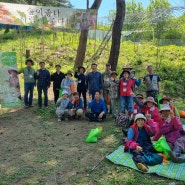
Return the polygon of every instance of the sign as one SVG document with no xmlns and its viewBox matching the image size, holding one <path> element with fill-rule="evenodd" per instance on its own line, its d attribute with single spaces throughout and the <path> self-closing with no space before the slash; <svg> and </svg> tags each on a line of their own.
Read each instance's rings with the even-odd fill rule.
<svg viewBox="0 0 185 185">
<path fill-rule="evenodd" d="M 16 63 L 16 53 L 14 52 L 0 52 L 0 94 L 0 103 L 2 108 L 9 108 L 17 106 L 21 106 L 21 99 L 20 86 L 19 81 L 17 68 Z"/>
<path fill-rule="evenodd" d="M 19 25 L 24 26 L 44 27 L 55 28 L 81 29 L 86 30 L 90 29 L 94 29 L 96 28 L 97 16 L 97 10 L 85 10 L 81 9 L 65 8 L 52 7 L 42 6 L 24 5 L 20 4 L 2 3 L 0 3 L 0 23 L 3 24 Z"/>
</svg>

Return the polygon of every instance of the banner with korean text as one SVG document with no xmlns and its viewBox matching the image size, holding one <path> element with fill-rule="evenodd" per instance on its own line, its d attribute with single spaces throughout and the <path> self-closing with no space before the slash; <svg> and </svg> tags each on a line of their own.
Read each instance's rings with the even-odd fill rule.
<svg viewBox="0 0 185 185">
<path fill-rule="evenodd" d="M 44 28 L 42 27 L 56 28 L 77 29 L 87 30 L 90 29 L 96 29 L 97 15 L 97 10 L 92 10 L 88 9 L 88 10 L 68 8 L 52 7 L 42 6 L 24 5 L 20 4 L 4 3 L 0 2 L 0 24 L 20 25 L 23 26 L 30 26 Z"/>
<path fill-rule="evenodd" d="M 21 106 L 21 99 L 20 86 L 19 82 L 17 66 L 16 61 L 16 53 L 14 52 L 0 52 L 0 103 L 2 108 L 9 108 L 17 106 Z"/>
</svg>

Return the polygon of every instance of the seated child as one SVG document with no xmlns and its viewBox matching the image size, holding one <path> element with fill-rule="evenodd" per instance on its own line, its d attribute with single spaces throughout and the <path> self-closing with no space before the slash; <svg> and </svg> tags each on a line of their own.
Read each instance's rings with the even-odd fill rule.
<svg viewBox="0 0 185 185">
<path fill-rule="evenodd" d="M 62 97 L 57 99 L 56 105 L 57 109 L 56 110 L 56 114 L 58 117 L 58 119 L 59 123 L 61 121 L 62 117 L 66 120 L 69 113 L 69 110 L 72 105 L 70 102 L 70 99 L 67 97 L 69 96 L 67 91 L 65 90 L 63 90 L 62 95 Z"/>
<path fill-rule="evenodd" d="M 181 153 L 185 152 L 185 130 L 184 132 L 183 127 L 179 117 L 175 116 L 174 117 L 174 112 L 171 110 L 169 105 L 167 104 L 162 105 L 162 106 L 160 110 L 161 114 L 161 119 L 159 125 L 160 126 L 158 131 L 153 138 L 154 141 L 158 140 L 162 135 L 164 135 L 166 139 L 166 140 L 173 151 L 170 151 L 169 154 L 170 157 L 173 162 L 177 163 L 181 163 L 185 162 L 185 157 L 181 156 Z"/>
<path fill-rule="evenodd" d="M 92 109 L 91 110 L 91 112 L 86 112 L 85 116 L 88 118 L 89 118 L 90 121 L 99 121 L 99 122 L 103 121 L 106 117 L 106 106 L 104 100 L 103 101 L 100 97 L 100 93 L 101 92 L 97 91 L 95 92 L 95 96 L 93 100 L 90 100 L 92 101 L 88 104 L 88 108 Z"/>
<path fill-rule="evenodd" d="M 81 98 L 79 98 L 79 94 L 80 93 L 76 92 L 74 93 L 73 94 L 73 100 L 71 100 L 72 106 L 72 107 L 69 111 L 69 115 L 74 118 L 80 119 L 82 117 L 83 113 L 83 102 Z"/>
<path fill-rule="evenodd" d="M 152 136 L 152 133 L 150 129 L 150 126 L 146 124 L 146 117 L 142 114 L 140 113 L 136 115 L 134 121 L 135 123 L 129 128 L 127 138 L 125 145 L 124 151 L 126 152 L 127 151 L 131 152 L 133 155 L 133 160 L 138 168 L 139 169 L 145 172 L 149 171 L 146 163 L 142 157 L 142 152 L 148 151 L 154 153 L 158 152 L 154 149 L 154 148 L 151 141 L 150 136 Z M 149 121 L 153 121 L 150 119 L 149 117 Z"/>
</svg>

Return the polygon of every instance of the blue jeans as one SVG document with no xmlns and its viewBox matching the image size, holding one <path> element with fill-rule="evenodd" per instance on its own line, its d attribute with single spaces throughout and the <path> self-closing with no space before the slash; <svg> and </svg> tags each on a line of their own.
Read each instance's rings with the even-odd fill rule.
<svg viewBox="0 0 185 185">
<path fill-rule="evenodd" d="M 31 106 L 32 104 L 33 97 L 34 83 L 25 83 L 24 86 L 24 102 L 25 106 Z"/>
<path fill-rule="evenodd" d="M 38 94 L 38 106 L 41 107 L 42 107 L 42 90 L 44 94 L 44 106 L 48 106 L 48 87 L 46 86 L 37 86 Z"/>
<path fill-rule="evenodd" d="M 133 113 L 133 97 L 131 96 L 120 96 L 121 108 L 121 112 L 125 113 L 125 110 L 128 106 L 128 111 L 129 113 Z"/>
</svg>

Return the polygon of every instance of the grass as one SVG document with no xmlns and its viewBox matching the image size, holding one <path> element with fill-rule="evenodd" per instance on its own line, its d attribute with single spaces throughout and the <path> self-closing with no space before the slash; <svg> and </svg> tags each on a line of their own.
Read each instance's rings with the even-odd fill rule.
<svg viewBox="0 0 185 185">
<path fill-rule="evenodd" d="M 0 126 L 0 149 L 0 185 L 23 185 L 68 184 L 74 185 L 78 184 L 83 185 L 113 185 L 126 184 L 140 185 L 151 184 L 167 185 L 171 182 L 174 182 L 179 185 L 183 185 L 185 183 L 149 174 L 144 174 L 133 170 L 129 168 L 115 165 L 105 159 L 98 168 L 91 173 L 92 167 L 104 156 L 108 153 L 113 151 L 120 145 L 119 141 L 122 136 L 121 130 L 115 126 L 115 122 L 109 116 L 106 122 L 102 122 L 103 132 L 102 136 L 97 143 L 85 143 L 85 139 L 92 128 L 95 128 L 101 124 L 97 123 L 89 122 L 87 120 L 79 121 L 66 121 L 58 123 L 54 113 L 54 107 L 52 102 L 50 102 L 50 109 L 37 109 L 37 107 L 26 109 L 16 109 L 9 112 L 4 112 L 0 117 L 1 121 Z M 36 101 L 33 102 L 36 106 Z"/>
</svg>

